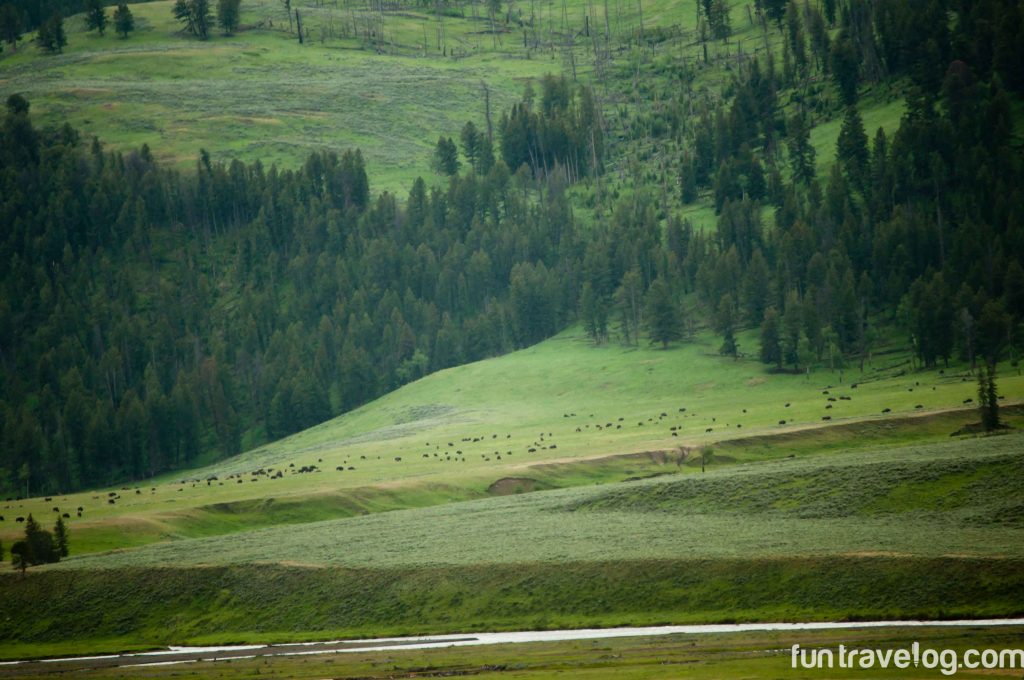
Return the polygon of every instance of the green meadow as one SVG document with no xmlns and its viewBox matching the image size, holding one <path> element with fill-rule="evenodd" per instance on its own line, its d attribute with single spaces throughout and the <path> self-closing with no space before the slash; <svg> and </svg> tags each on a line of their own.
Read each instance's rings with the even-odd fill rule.
<svg viewBox="0 0 1024 680">
<path fill-rule="evenodd" d="M 516 353 L 435 373 L 360 408 L 304 432 L 213 465 L 119 488 L 2 503 L 0 540 L 14 541 L 21 527 L 12 520 L 30 513 L 46 522 L 56 509 L 69 513 L 75 554 L 184 538 L 217 535 L 281 523 L 290 524 L 479 498 L 495 494 L 616 481 L 666 472 L 699 473 L 702 450 L 717 449 L 711 467 L 822 453 L 840 447 L 942 441 L 978 417 L 972 407 L 977 386 L 963 366 L 929 371 L 911 370 L 909 354 L 883 349 L 864 366 L 798 375 L 768 372 L 753 358 L 734 360 L 717 356 L 715 338 L 704 334 L 666 350 L 650 346 L 593 345 L 577 328 Z M 1024 391 L 1024 379 L 1007 364 L 999 381 L 1005 404 L 1017 402 Z M 741 345 L 752 345 L 756 340 L 743 335 Z M 314 465 L 316 472 L 297 472 Z"/>
</svg>

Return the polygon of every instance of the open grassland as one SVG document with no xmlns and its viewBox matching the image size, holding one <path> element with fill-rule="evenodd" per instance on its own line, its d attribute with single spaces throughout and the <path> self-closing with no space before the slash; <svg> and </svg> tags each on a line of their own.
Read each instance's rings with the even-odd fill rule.
<svg viewBox="0 0 1024 680">
<path fill-rule="evenodd" d="M 889 555 L 1024 557 L 1024 435 L 1017 434 L 935 444 L 861 451 L 728 467 L 702 475 L 682 474 L 610 485 L 584 486 L 244 532 L 224 536 L 148 546 L 129 551 L 74 557 L 53 568 L 88 569 L 128 566 L 221 565 L 296 561 L 309 565 L 339 565 L 355 568 L 410 568 L 424 566 L 649 559 L 778 557 L 796 555 Z"/>
<path fill-rule="evenodd" d="M 716 339 L 704 335 L 666 351 L 650 347 L 593 346 L 575 329 L 544 343 L 506 356 L 439 372 L 347 414 L 299 434 L 205 468 L 128 487 L 0 503 L 0 539 L 9 542 L 20 534 L 16 516 L 54 517 L 53 507 L 69 513 L 74 555 L 182 538 L 216 535 L 276 524 L 291 524 L 547 488 L 609 482 L 670 472 L 699 472 L 699 451 L 710 446 L 718 451 L 713 467 L 834 451 L 860 446 L 949 440 L 949 435 L 978 417 L 963 401 L 975 398 L 976 385 L 962 367 L 941 371 L 911 371 L 908 356 L 898 352 L 879 355 L 860 371 L 815 372 L 810 375 L 770 374 L 757 361 L 724 359 L 713 354 Z M 1007 365 L 999 382 L 1007 404 L 1021 400 L 1024 380 Z M 316 466 L 317 472 L 298 473 L 303 467 Z"/>
<path fill-rule="evenodd" d="M 593 680 L 668 678 L 684 677 L 697 679 L 746 678 L 753 680 L 811 674 L 791 669 L 790 646 L 837 649 L 840 644 L 859 649 L 908 649 L 916 641 L 925 649 L 1019 649 L 1022 631 L 1019 627 L 978 627 L 959 630 L 935 628 L 904 628 L 784 633 L 755 632 L 745 633 L 684 635 L 423 650 L 394 650 L 377 652 L 237 660 L 173 666 L 157 666 L 90 671 L 88 678 L 168 678 L 191 674 L 219 680 L 258 677 L 299 679 L 333 677 L 376 679 L 470 676 L 475 678 L 539 680 L 568 676 Z M 831 670 L 828 677 L 877 678 L 933 679 L 940 676 L 937 670 L 912 667 L 906 670 Z M 45 669 L 0 668 L 0 677 L 52 678 L 52 665 Z"/>
<path fill-rule="evenodd" d="M 1024 434 L 1011 434 L 938 443 L 872 448 L 722 467 L 702 475 L 682 473 L 633 481 L 546 491 L 258 530 L 78 557 L 31 571 L 24 579 L 11 572 L 0 576 L 0 596 L 8 604 L 0 654 L 6 657 L 187 642 L 196 644 L 413 633 L 758 620 L 824 620 L 1006 616 L 1021 614 L 1024 601 Z"/>
</svg>

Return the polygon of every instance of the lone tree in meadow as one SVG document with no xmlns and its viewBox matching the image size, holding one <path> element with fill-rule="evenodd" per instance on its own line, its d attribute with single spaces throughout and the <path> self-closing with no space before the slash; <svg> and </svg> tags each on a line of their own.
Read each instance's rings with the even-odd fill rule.
<svg viewBox="0 0 1024 680">
<path fill-rule="evenodd" d="M 86 25 L 88 30 L 97 30 L 100 36 L 103 36 L 108 23 L 106 12 L 101 0 L 87 0 L 86 5 Z"/>
<path fill-rule="evenodd" d="M 218 22 L 225 35 L 233 35 L 238 28 L 240 19 L 240 0 L 218 0 L 217 14 Z"/>
<path fill-rule="evenodd" d="M 114 23 L 116 32 L 121 34 L 122 38 L 126 39 L 131 31 L 134 30 L 134 17 L 130 9 L 125 2 L 121 2 L 118 6 L 113 15 Z"/>
<path fill-rule="evenodd" d="M 660 342 L 666 350 L 669 343 L 682 338 L 682 325 L 678 308 L 673 302 L 671 292 L 668 285 L 659 277 L 653 281 L 647 292 L 645 300 L 645 320 L 650 338 L 652 343 Z"/>
<path fill-rule="evenodd" d="M 999 414 L 998 393 L 995 380 L 996 368 L 994 363 L 987 363 L 978 370 L 978 385 L 979 407 L 982 425 L 985 431 L 989 432 L 999 429 L 1002 425 Z"/>
</svg>

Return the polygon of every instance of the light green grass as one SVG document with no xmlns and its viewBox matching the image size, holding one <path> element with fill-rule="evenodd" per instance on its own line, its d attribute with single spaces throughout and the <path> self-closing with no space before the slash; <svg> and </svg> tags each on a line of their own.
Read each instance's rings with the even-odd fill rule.
<svg viewBox="0 0 1024 680">
<path fill-rule="evenodd" d="M 735 439 L 748 442 L 723 455 L 721 463 L 788 456 L 787 446 L 805 451 L 834 449 L 845 436 L 870 437 L 875 443 L 944 437 L 977 417 L 972 411 L 920 428 L 887 428 L 887 419 L 962 407 L 964 399 L 973 399 L 977 386 L 963 369 L 910 372 L 907 355 L 897 352 L 878 355 L 861 373 L 819 371 L 807 376 L 769 373 L 757 361 L 726 359 L 715 355 L 716 339 L 707 335 L 666 350 L 650 347 L 594 346 L 575 328 L 545 342 L 515 353 L 436 373 L 349 413 L 288 438 L 205 468 L 112 490 L 121 497 L 111 506 L 106 489 L 52 498 L 3 502 L 0 540 L 15 540 L 20 528 L 12 518 L 32 513 L 46 523 L 53 520 L 53 506 L 71 513 L 73 552 L 80 553 L 192 536 L 206 536 L 276 523 L 304 521 L 483 497 L 493 482 L 508 477 L 550 478 L 554 486 L 611 481 L 663 471 L 662 462 L 613 464 L 612 468 L 537 469 L 538 464 L 570 464 L 624 454 L 694 449 Z M 801 432 L 808 428 L 858 422 L 872 424 L 870 429 L 814 438 L 808 445 L 787 441 L 781 447 L 758 443 L 759 436 Z M 1000 390 L 1010 403 L 1024 397 L 1024 379 L 1008 366 L 1001 371 Z M 283 480 L 249 474 L 261 468 L 286 471 Z M 316 464 L 322 472 L 294 475 L 293 468 Z M 85 508 L 81 520 L 74 515 L 78 506 Z"/>
<path fill-rule="evenodd" d="M 1019 474 L 1024 462 L 1024 434 L 847 453 L 733 466 L 702 475 L 665 476 L 643 481 L 541 492 L 238 533 L 227 536 L 153 545 L 125 552 L 71 558 L 51 568 L 88 569 L 128 566 L 156 567 L 167 564 L 222 565 L 295 561 L 313 565 L 339 565 L 355 568 L 401 568 L 523 562 L 562 562 L 636 559 L 751 558 L 803 555 L 889 554 L 923 556 L 963 555 L 1024 557 L 1024 483 Z"/>
</svg>

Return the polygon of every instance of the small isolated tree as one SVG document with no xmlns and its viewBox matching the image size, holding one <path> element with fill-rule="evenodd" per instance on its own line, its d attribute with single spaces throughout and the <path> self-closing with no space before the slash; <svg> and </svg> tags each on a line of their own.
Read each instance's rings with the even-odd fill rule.
<svg viewBox="0 0 1024 680">
<path fill-rule="evenodd" d="M 106 12 L 101 0 L 87 0 L 86 5 L 86 25 L 88 30 L 97 30 L 100 36 L 104 35 L 105 30 L 108 22 Z"/>
<path fill-rule="evenodd" d="M 218 23 L 225 35 L 232 35 L 237 31 L 240 20 L 240 0 L 218 0 L 217 13 Z"/>
<path fill-rule="evenodd" d="M 118 6 L 113 15 L 114 23 L 116 32 L 120 34 L 124 40 L 127 38 L 129 33 L 134 29 L 134 17 L 130 9 L 125 2 L 121 2 Z"/>
<path fill-rule="evenodd" d="M 981 367 L 978 373 L 978 390 L 980 414 L 983 428 L 987 433 L 999 429 L 1001 425 L 999 413 L 998 394 L 995 381 L 996 368 L 994 363 L 989 363 Z"/>
<path fill-rule="evenodd" d="M 650 338 L 652 344 L 660 342 L 666 350 L 669 343 L 682 338 L 682 325 L 679 310 L 673 302 L 670 289 L 663 279 L 657 278 L 651 285 L 647 292 L 645 302 L 645 314 L 644 318 Z"/>
<path fill-rule="evenodd" d="M 68 556 L 68 537 L 67 528 L 62 517 L 58 517 L 54 527 L 53 535 L 54 539 L 54 550 L 58 557 L 64 558 Z"/>
</svg>

